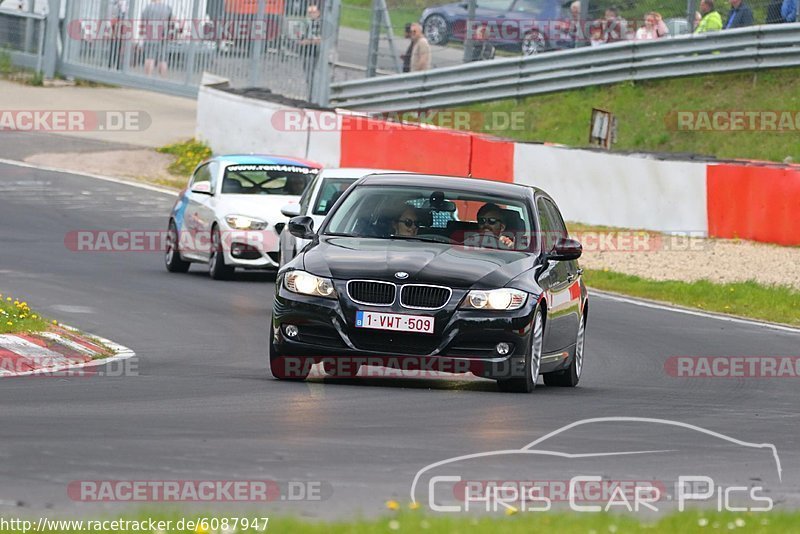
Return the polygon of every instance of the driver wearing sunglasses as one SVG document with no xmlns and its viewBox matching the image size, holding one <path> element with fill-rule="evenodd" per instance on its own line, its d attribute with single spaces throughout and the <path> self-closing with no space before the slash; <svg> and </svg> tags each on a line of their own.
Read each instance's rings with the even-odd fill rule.
<svg viewBox="0 0 800 534">
<path fill-rule="evenodd" d="M 412 206 L 406 204 L 404 209 L 398 217 L 392 221 L 393 236 L 416 236 L 419 230 L 420 224 L 416 209 Z"/>
<path fill-rule="evenodd" d="M 501 235 L 506 228 L 505 218 L 501 208 L 497 205 L 493 203 L 487 203 L 478 210 L 477 217 L 477 221 L 479 228 L 479 233 L 493 235 L 501 246 L 509 248 L 513 248 L 514 244 L 514 240 L 507 235 Z"/>
</svg>

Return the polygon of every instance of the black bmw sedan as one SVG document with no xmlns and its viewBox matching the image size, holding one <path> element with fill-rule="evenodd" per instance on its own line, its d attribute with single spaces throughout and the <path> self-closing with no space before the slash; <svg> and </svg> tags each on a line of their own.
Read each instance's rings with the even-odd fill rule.
<svg viewBox="0 0 800 534">
<path fill-rule="evenodd" d="M 498 381 L 501 391 L 532 392 L 541 374 L 545 386 L 577 386 L 584 363 L 584 341 L 588 310 L 587 294 L 577 262 L 582 245 L 570 239 L 557 205 L 545 192 L 531 187 L 477 179 L 408 174 L 378 174 L 357 180 L 334 206 L 318 230 L 309 217 L 294 217 L 287 225 L 292 235 L 312 242 L 278 272 L 270 335 L 270 368 L 276 379 L 305 380 L 313 364 L 321 362 L 329 375 L 354 376 L 362 366 L 376 365 L 403 370 L 421 369 L 449 372 L 468 372 Z"/>
</svg>

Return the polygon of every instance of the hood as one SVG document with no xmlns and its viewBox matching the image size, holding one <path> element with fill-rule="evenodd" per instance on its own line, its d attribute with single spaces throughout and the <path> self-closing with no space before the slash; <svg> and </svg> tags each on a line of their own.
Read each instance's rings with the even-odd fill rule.
<svg viewBox="0 0 800 534">
<path fill-rule="evenodd" d="M 410 275 L 402 283 L 425 283 L 464 288 L 493 288 L 502 287 L 525 271 L 534 267 L 536 259 L 531 255 L 521 252 L 466 248 L 442 243 L 430 243 L 411 240 L 339 237 L 326 237 L 322 236 L 303 255 L 304 269 L 313 274 L 336 279 L 372 279 L 398 282 L 395 273 L 403 270 Z"/>
<path fill-rule="evenodd" d="M 291 195 L 250 195 L 224 194 L 219 196 L 215 209 L 220 218 L 230 215 L 243 215 L 263 219 L 273 224 L 277 222 L 284 222 L 289 219 L 281 214 L 280 209 L 285 205 L 291 202 L 299 202 L 299 196 Z"/>
</svg>

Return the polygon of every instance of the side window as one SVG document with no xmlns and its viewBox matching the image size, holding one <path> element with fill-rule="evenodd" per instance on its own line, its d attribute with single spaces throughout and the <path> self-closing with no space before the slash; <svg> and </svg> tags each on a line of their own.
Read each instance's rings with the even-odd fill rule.
<svg viewBox="0 0 800 534">
<path fill-rule="evenodd" d="M 216 195 L 217 189 L 219 170 L 219 162 L 213 161 L 206 165 L 208 175 L 210 179 L 211 185 L 211 192 Z"/>
<path fill-rule="evenodd" d="M 554 203 L 546 199 L 542 199 L 549 210 L 555 233 L 557 238 L 568 237 L 568 231 L 561 215 Z"/>
<path fill-rule="evenodd" d="M 543 251 L 547 252 L 551 251 L 557 239 L 558 230 L 554 220 L 552 211 L 547 200 L 543 198 L 537 199 L 537 208 L 540 226 L 539 230 L 540 232 L 539 240 Z"/>
<path fill-rule="evenodd" d="M 300 212 L 303 216 L 308 213 L 308 208 L 313 194 L 317 187 L 318 182 L 320 179 L 318 175 L 306 188 L 300 199 L 299 203 L 300 207 Z"/>
<path fill-rule="evenodd" d="M 197 169 L 194 174 L 191 181 L 190 186 L 193 186 L 199 183 L 204 182 L 211 182 L 210 164 L 205 164 Z"/>
</svg>

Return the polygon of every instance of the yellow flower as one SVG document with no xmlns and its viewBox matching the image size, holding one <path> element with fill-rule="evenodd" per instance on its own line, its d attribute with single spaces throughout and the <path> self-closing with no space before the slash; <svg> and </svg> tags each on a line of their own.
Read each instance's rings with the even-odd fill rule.
<svg viewBox="0 0 800 534">
<path fill-rule="evenodd" d="M 52 320 L 52 324 L 55 325 L 57 325 L 58 324 L 56 320 Z"/>
<path fill-rule="evenodd" d="M 407 506 L 412 510 L 416 510 L 420 508 L 420 506 L 418 502 L 412 502 Z"/>
<path fill-rule="evenodd" d="M 517 513 L 518 513 L 518 509 L 515 507 L 511 506 L 507 508 L 506 508 L 504 513 L 509 516 L 513 515 Z"/>
<path fill-rule="evenodd" d="M 398 502 L 394 500 L 389 500 L 385 503 L 387 508 L 394 511 L 399 510 L 400 506 Z"/>
<path fill-rule="evenodd" d="M 6 300 L 10 302 L 11 300 L 12 302 L 12 298 L 11 297 L 7 297 Z"/>
<path fill-rule="evenodd" d="M 13 326 L 13 323 L 10 321 L 8 321 L 7 324 L 9 326 Z"/>
<path fill-rule="evenodd" d="M 35 314 L 34 314 L 30 317 L 33 319 L 38 319 L 38 316 Z"/>
</svg>

